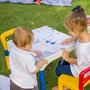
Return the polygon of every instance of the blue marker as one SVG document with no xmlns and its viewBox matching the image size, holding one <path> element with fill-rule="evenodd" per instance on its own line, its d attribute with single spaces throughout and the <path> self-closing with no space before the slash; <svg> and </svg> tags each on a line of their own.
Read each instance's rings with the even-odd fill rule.
<svg viewBox="0 0 90 90">
<path fill-rule="evenodd" d="M 49 43 L 53 45 L 56 43 L 54 42 Z"/>
<path fill-rule="evenodd" d="M 47 40 L 44 42 L 48 43 L 51 41 Z"/>
</svg>

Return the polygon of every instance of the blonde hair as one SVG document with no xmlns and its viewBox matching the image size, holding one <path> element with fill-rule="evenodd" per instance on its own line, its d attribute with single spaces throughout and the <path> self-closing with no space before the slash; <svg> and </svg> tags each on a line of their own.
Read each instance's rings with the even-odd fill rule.
<svg viewBox="0 0 90 90">
<path fill-rule="evenodd" d="M 77 7 L 73 8 L 72 12 L 68 15 L 65 17 L 64 21 L 64 25 L 73 31 L 75 31 L 73 30 L 77 28 L 77 30 L 81 31 L 79 32 L 84 32 L 82 31 L 87 30 L 87 18 L 84 12 L 84 9 L 80 6 L 75 6 Z"/>
<path fill-rule="evenodd" d="M 33 38 L 33 34 L 31 30 L 25 28 L 19 27 L 17 28 L 16 29 L 13 35 L 12 34 L 12 39 L 13 41 L 17 47 L 24 47 L 29 44 L 31 43 L 32 45 Z"/>
</svg>

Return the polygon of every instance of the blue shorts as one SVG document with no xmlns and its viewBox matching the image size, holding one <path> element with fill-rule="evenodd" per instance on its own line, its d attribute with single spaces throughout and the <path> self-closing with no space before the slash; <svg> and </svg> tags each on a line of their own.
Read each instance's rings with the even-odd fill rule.
<svg viewBox="0 0 90 90">
<path fill-rule="evenodd" d="M 55 71 L 57 76 L 59 76 L 63 74 L 65 74 L 73 76 L 72 72 L 71 71 L 70 64 L 65 61 L 63 61 L 63 63 L 61 59 L 59 62 L 59 65 L 57 66 Z"/>
</svg>

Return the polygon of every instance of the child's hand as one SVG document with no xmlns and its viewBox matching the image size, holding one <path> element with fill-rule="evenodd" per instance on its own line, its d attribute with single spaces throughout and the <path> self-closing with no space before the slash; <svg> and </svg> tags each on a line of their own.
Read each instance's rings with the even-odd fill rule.
<svg viewBox="0 0 90 90">
<path fill-rule="evenodd" d="M 42 60 L 43 64 L 48 64 L 48 61 L 46 60 Z"/>
<path fill-rule="evenodd" d="M 36 73 L 42 68 L 44 64 L 48 64 L 48 61 L 44 59 L 39 61 L 36 63 L 36 70 L 33 72 Z"/>
<path fill-rule="evenodd" d="M 42 56 L 42 55 L 41 51 L 37 50 L 35 50 L 31 52 L 33 52 L 37 55 L 35 56 L 38 57 Z"/>
<path fill-rule="evenodd" d="M 69 52 L 66 50 L 64 50 L 62 57 L 65 61 L 66 60 L 69 58 Z"/>
<path fill-rule="evenodd" d="M 37 57 L 39 57 L 43 54 L 38 50 L 33 51 L 35 52 Z"/>
<path fill-rule="evenodd" d="M 44 59 L 39 61 L 38 61 L 36 65 L 43 66 L 44 64 L 48 64 L 48 61 Z"/>
<path fill-rule="evenodd" d="M 75 40 L 72 38 L 68 38 L 66 39 L 62 42 L 60 43 L 64 45 L 69 45 L 71 43 L 73 43 L 71 42 Z"/>
</svg>

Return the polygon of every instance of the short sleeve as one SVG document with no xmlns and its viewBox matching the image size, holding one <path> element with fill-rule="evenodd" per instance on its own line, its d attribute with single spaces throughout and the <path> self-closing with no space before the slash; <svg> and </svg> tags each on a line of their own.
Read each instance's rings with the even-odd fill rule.
<svg viewBox="0 0 90 90">
<path fill-rule="evenodd" d="M 36 65 L 35 64 L 36 62 L 34 57 L 30 57 L 29 59 L 28 57 L 28 61 L 26 65 L 27 69 L 30 73 L 33 73 L 36 69 Z"/>
<path fill-rule="evenodd" d="M 85 53 L 79 53 L 77 56 L 77 64 L 80 65 L 86 62 L 85 61 L 85 60 L 87 56 L 86 57 Z"/>
</svg>

